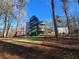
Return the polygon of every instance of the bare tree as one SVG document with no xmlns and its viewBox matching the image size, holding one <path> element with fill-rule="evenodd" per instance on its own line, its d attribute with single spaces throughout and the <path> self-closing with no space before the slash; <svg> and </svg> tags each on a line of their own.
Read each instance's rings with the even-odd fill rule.
<svg viewBox="0 0 79 59">
<path fill-rule="evenodd" d="M 52 12 L 54 24 L 55 33 L 55 37 L 58 38 L 58 31 L 56 22 L 55 17 L 55 12 L 54 8 L 55 10 L 54 4 L 54 0 L 51 0 L 52 4 L 51 3 L 52 7 Z"/>
<path fill-rule="evenodd" d="M 69 24 L 68 13 L 67 14 L 68 8 L 68 0 L 62 0 L 63 5 L 63 9 L 67 20 L 68 31 L 70 34 L 70 28 Z"/>
<path fill-rule="evenodd" d="M 21 21 L 21 18 L 23 20 L 22 16 L 23 18 L 25 15 L 23 10 L 21 8 L 19 11 L 19 16 L 17 18 L 17 22 L 15 35 L 13 36 L 17 36 L 18 31 L 17 33 L 19 27 L 21 24 L 20 25 Z"/>
<path fill-rule="evenodd" d="M 5 22 L 4 33 L 4 37 L 7 37 L 8 32 L 9 28 L 9 16 L 12 8 L 12 4 L 11 0 L 1 0 L 0 3 L 1 3 L 0 7 L 1 5 L 0 9 L 0 13 L 5 13 L 6 15 Z"/>
<path fill-rule="evenodd" d="M 17 9 L 21 10 L 21 9 L 23 9 L 23 7 L 25 6 L 27 0 L 0 0 L 0 15 L 1 13 L 5 13 L 6 14 L 6 19 L 5 19 L 5 26 L 4 26 L 4 37 L 7 37 L 8 34 L 9 28 L 10 25 L 9 25 L 9 19 L 10 19 L 10 17 L 13 17 L 17 19 L 17 17 L 13 13 L 12 10 L 14 7 L 17 7 Z M 14 2 L 14 1 L 16 1 Z M 15 3 L 16 2 L 16 3 Z"/>
</svg>

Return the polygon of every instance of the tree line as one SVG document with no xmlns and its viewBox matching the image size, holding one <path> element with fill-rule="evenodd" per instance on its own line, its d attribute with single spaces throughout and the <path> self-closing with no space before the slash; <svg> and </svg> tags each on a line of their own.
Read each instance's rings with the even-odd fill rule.
<svg viewBox="0 0 79 59">
<path fill-rule="evenodd" d="M 3 33 L 3 37 L 7 37 L 8 36 L 8 32 L 10 28 L 11 24 L 10 23 L 10 19 L 12 16 L 15 20 L 16 18 L 17 23 L 16 30 L 17 30 L 18 26 L 19 26 L 19 22 L 22 16 L 24 16 L 23 9 L 27 1 L 28 0 L 0 0 L 0 20 L 4 20 L 4 26 Z M 16 37 L 17 32 L 17 31 L 16 31 L 15 35 Z M 17 11 L 17 12 L 14 11 L 18 10 Z M 3 18 L 3 16 L 4 16 L 4 17 Z"/>
<path fill-rule="evenodd" d="M 61 0 L 62 4 L 62 8 L 64 12 L 67 22 L 68 32 L 70 35 L 70 26 L 69 23 L 70 25 L 69 21 L 68 10 L 69 5 L 67 4 L 70 3 L 70 0 Z M 57 24 L 55 16 L 56 16 L 55 13 L 55 4 L 56 0 L 51 0 L 52 4 L 51 2 L 52 8 L 52 14 L 54 23 L 55 35 L 58 39 L 58 33 Z M 79 0 L 71 0 L 75 2 L 73 3 L 79 4 Z M 75 16 L 78 17 L 78 16 L 79 15 Z M 75 11 L 76 11 L 76 10 L 75 9 Z"/>
</svg>

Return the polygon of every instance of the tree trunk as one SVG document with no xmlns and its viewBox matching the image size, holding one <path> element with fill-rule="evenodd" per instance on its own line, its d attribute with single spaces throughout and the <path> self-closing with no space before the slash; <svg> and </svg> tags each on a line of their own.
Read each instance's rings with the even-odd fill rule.
<svg viewBox="0 0 79 59">
<path fill-rule="evenodd" d="M 17 21 L 16 32 L 15 31 L 14 37 L 18 36 L 17 35 L 18 25 L 18 19 Z"/>
<path fill-rule="evenodd" d="M 57 24 L 55 19 L 55 15 L 54 6 L 54 0 L 52 0 L 52 12 L 54 24 L 55 33 L 55 37 L 58 38 L 58 33 Z"/>
<path fill-rule="evenodd" d="M 69 21 L 68 17 L 67 12 L 68 11 L 64 10 L 67 21 L 68 30 L 68 34 L 70 34 L 70 30 Z"/>
<path fill-rule="evenodd" d="M 9 18 L 7 13 L 6 15 L 5 24 L 4 31 L 4 35 L 3 33 L 4 37 L 6 37 L 8 36 L 9 26 Z"/>
</svg>

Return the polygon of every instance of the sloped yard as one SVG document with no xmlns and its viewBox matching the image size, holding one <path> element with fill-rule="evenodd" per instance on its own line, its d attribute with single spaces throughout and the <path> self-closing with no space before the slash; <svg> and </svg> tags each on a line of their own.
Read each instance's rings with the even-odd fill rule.
<svg viewBox="0 0 79 59">
<path fill-rule="evenodd" d="M 18 39 L 14 38 L 15 39 L 11 38 L 8 38 L 8 41 L 7 39 L 3 39 L 3 41 L 1 38 L 0 45 L 0 59 L 79 59 L 79 47 L 78 43 L 74 45 L 69 44 L 71 45 L 67 44 L 69 43 L 69 41 L 65 42 L 67 41 L 63 41 L 63 44 L 61 39 L 61 41 L 57 40 L 59 41 L 55 40 L 51 41 L 53 42 L 41 41 L 27 40 L 29 39 L 25 40 L 27 39 L 16 38 Z"/>
</svg>

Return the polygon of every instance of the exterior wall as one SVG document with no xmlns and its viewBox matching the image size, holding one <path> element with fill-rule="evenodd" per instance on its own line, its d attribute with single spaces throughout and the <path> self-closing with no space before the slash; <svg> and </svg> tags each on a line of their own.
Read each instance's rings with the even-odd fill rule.
<svg viewBox="0 0 79 59">
<path fill-rule="evenodd" d="M 28 35 L 29 29 L 29 22 L 26 22 L 26 35 Z"/>
<path fill-rule="evenodd" d="M 62 34 L 63 33 L 67 34 L 68 32 L 68 27 L 58 27 L 58 33 Z"/>
<path fill-rule="evenodd" d="M 45 30 L 45 24 L 40 24 L 39 26 L 42 32 L 46 31 Z"/>
</svg>

